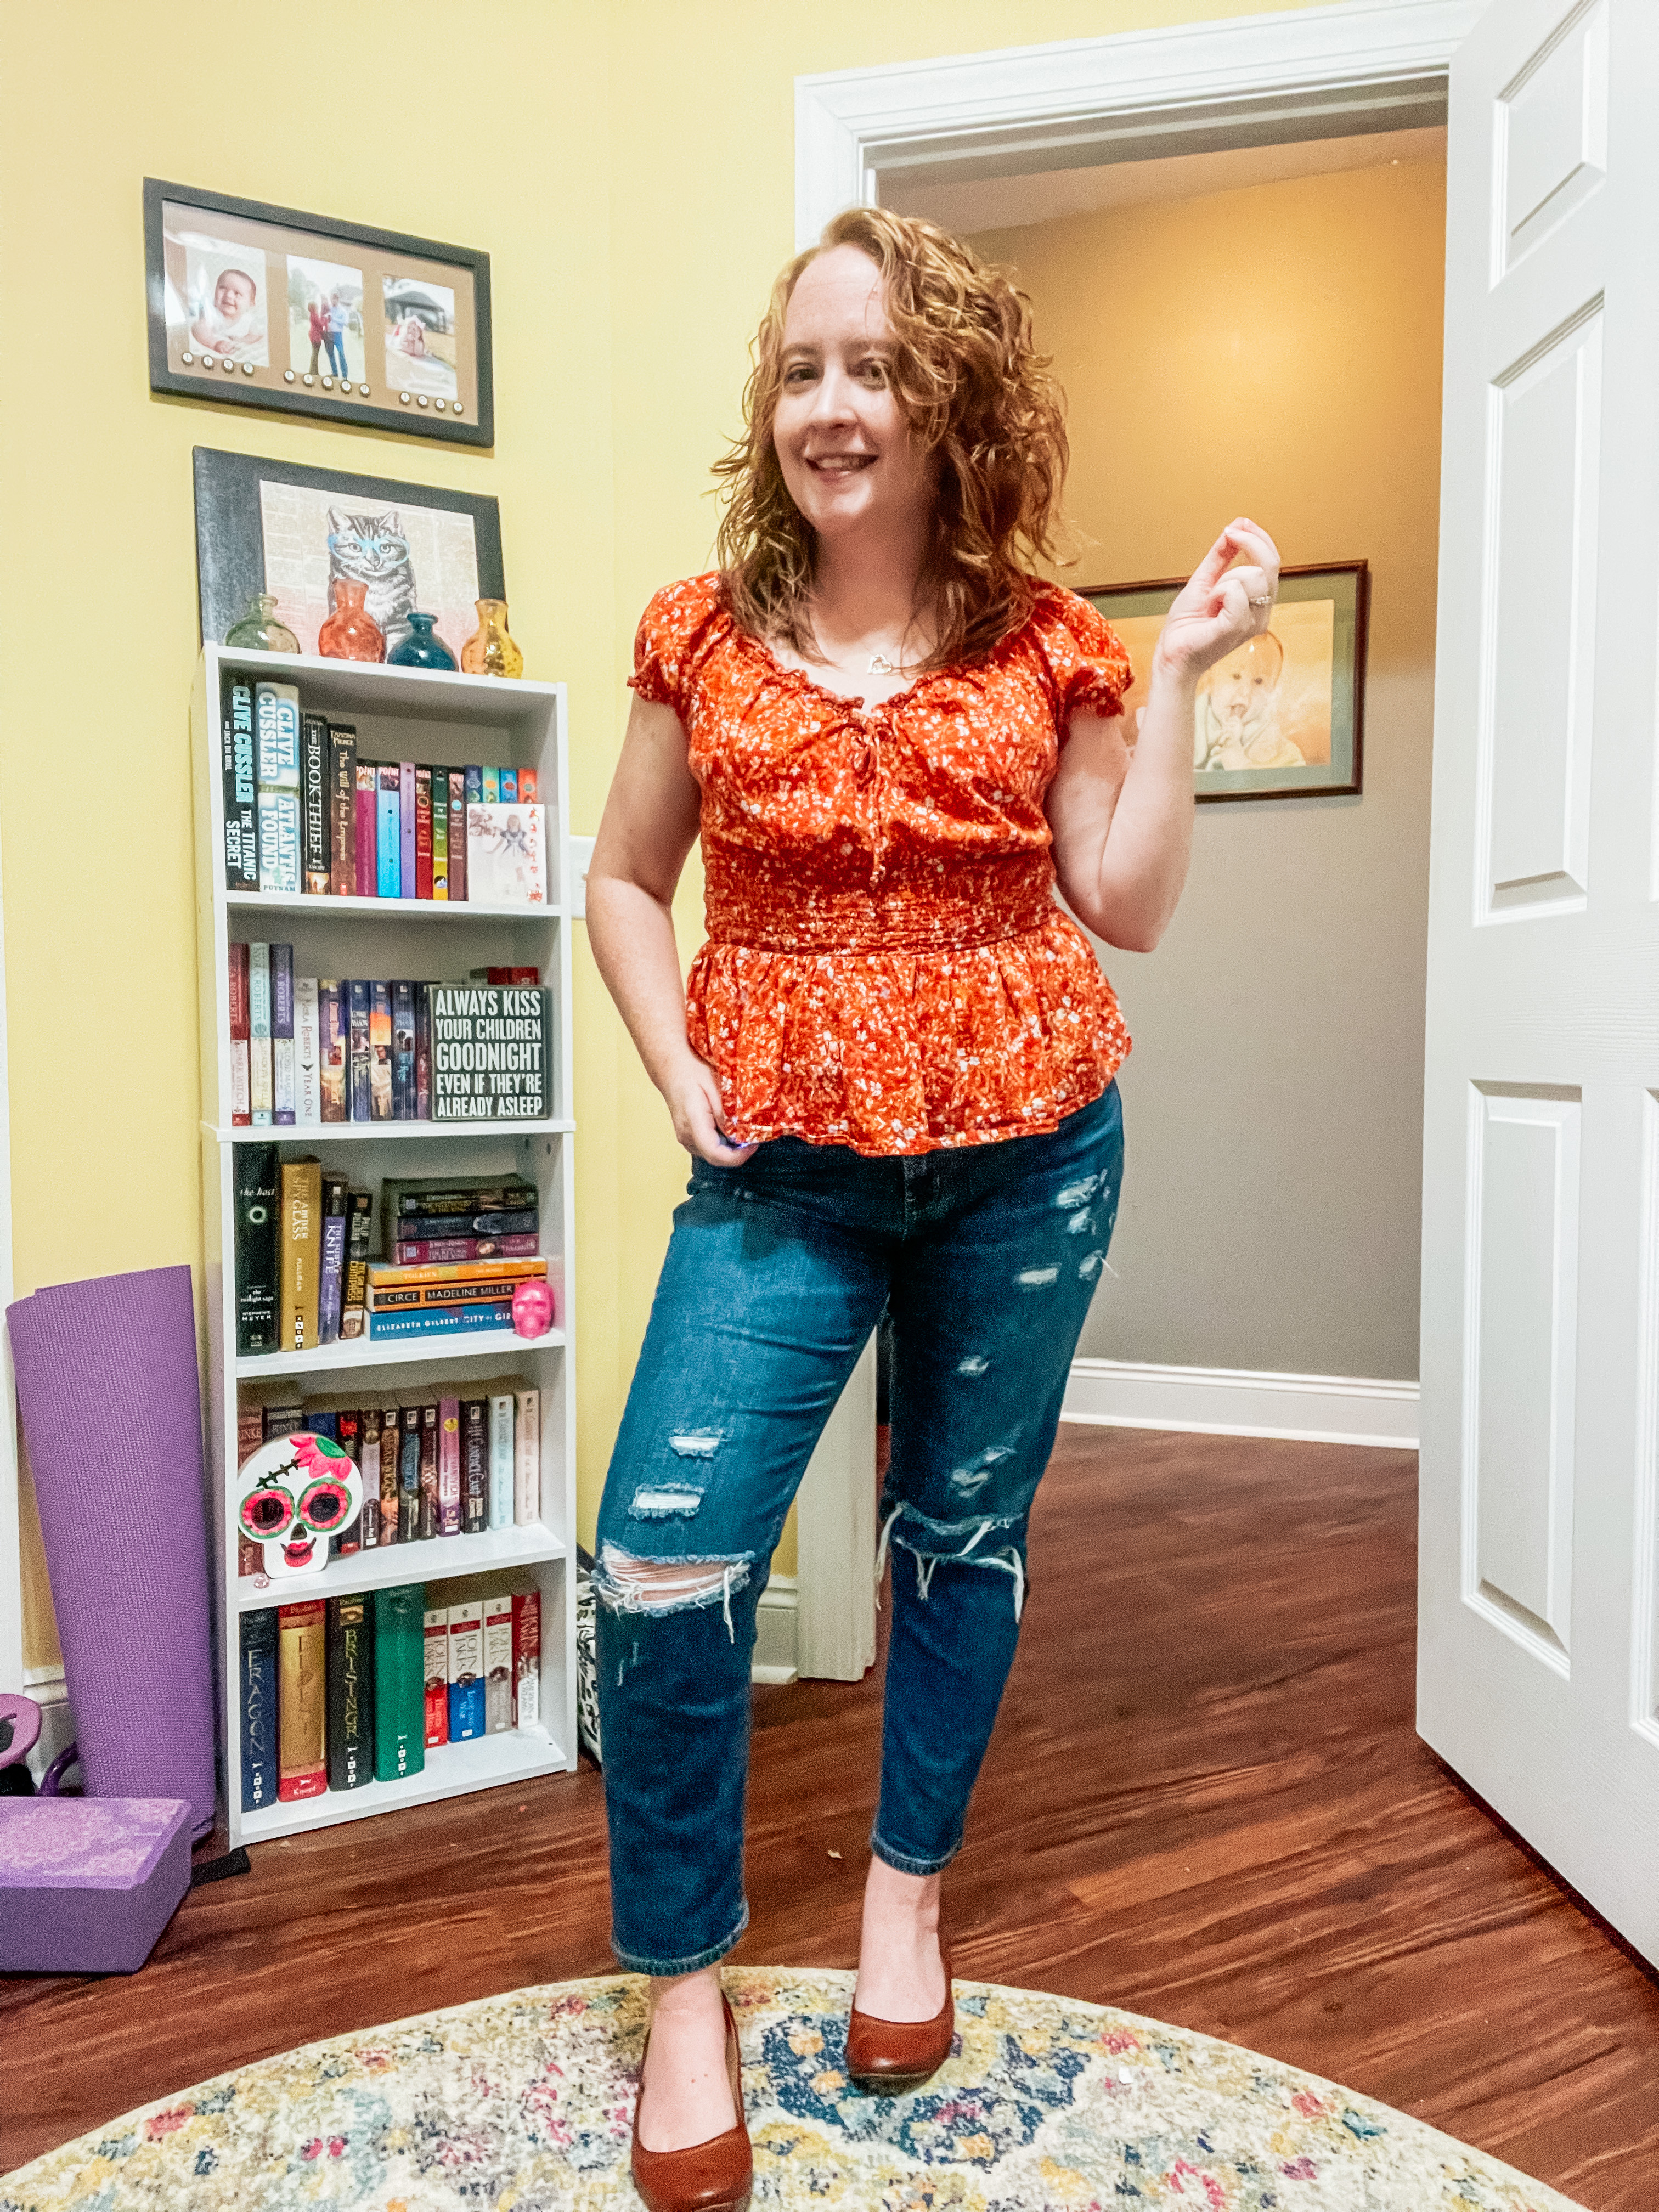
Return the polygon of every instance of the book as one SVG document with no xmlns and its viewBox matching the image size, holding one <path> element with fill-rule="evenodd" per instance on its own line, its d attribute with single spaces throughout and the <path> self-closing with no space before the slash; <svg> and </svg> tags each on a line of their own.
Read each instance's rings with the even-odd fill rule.
<svg viewBox="0 0 1659 2212">
<path fill-rule="evenodd" d="M 553 1110 L 551 1070 L 551 993 L 540 988 L 437 984 L 430 992 L 433 1042 L 432 1117 L 438 1121 L 547 1119 Z"/>
<path fill-rule="evenodd" d="M 297 796 L 301 790 L 301 712 L 297 688 L 291 684 L 261 680 L 255 684 L 256 781 L 259 791 L 288 791 Z"/>
<path fill-rule="evenodd" d="M 448 1612 L 447 1607 L 427 1608 L 423 1616 L 424 1742 L 427 1748 L 439 1747 L 448 1741 Z"/>
<path fill-rule="evenodd" d="M 521 1388 L 515 1393 L 514 1522 L 518 1526 L 533 1526 L 541 1521 L 540 1475 L 541 1435 L 539 1392 L 536 1388 Z"/>
<path fill-rule="evenodd" d="M 360 761 L 356 763 L 354 817 L 356 896 L 371 898 L 379 895 L 377 858 L 377 821 L 378 776 L 375 764 Z"/>
<path fill-rule="evenodd" d="M 295 1121 L 295 1079 L 293 947 L 289 945 L 273 944 L 270 947 L 271 1044 L 273 1074 L 273 1121 L 276 1126 L 294 1127 Z"/>
<path fill-rule="evenodd" d="M 258 890 L 264 893 L 295 895 L 300 890 L 300 811 L 298 793 L 260 791 L 258 795 L 258 841 L 260 871 Z"/>
<path fill-rule="evenodd" d="M 510 1284 L 546 1278 L 550 1262 L 542 1255 L 511 1259 L 466 1259 L 453 1262 L 398 1264 L 383 1261 L 369 1263 L 368 1284 L 378 1290 L 412 1286 L 435 1286 L 495 1281 Z"/>
<path fill-rule="evenodd" d="M 422 1493 L 421 1467 L 422 1407 L 416 1404 L 402 1407 L 401 1413 L 398 1473 L 398 1541 L 408 1542 L 419 1539 Z"/>
<path fill-rule="evenodd" d="M 320 1120 L 324 1123 L 343 1123 L 350 1118 L 349 1089 L 349 985 L 323 978 L 319 982 L 319 1036 Z"/>
<path fill-rule="evenodd" d="M 401 808 L 398 764 L 379 763 L 375 825 L 376 842 L 377 895 L 384 898 L 401 896 Z"/>
<path fill-rule="evenodd" d="M 539 1726 L 540 1649 L 539 1591 L 532 1590 L 513 1596 L 515 1725 L 520 1729 Z"/>
<path fill-rule="evenodd" d="M 391 1121 L 394 1116 L 393 1059 L 393 1024 L 390 984 L 375 980 L 368 986 L 370 995 L 369 1029 L 370 1061 L 370 1120 Z"/>
<path fill-rule="evenodd" d="M 239 1355 L 274 1353 L 280 1346 L 280 1275 L 277 1235 L 280 1194 L 278 1158 L 275 1145 L 255 1143 L 234 1146 L 236 1302 L 236 1346 Z"/>
<path fill-rule="evenodd" d="M 520 1174 L 509 1174 L 470 1183 L 450 1176 L 386 1177 L 383 1183 L 383 1209 L 388 1218 L 406 1215 L 461 1214 L 471 1215 L 492 1209 L 512 1211 L 535 1206 L 538 1198 L 537 1184 Z"/>
<path fill-rule="evenodd" d="M 250 679 L 234 676 L 228 681 L 222 721 L 222 780 L 226 889 L 251 892 L 258 889 L 257 790 L 253 688 Z"/>
<path fill-rule="evenodd" d="M 544 810 L 539 804 L 507 805 L 484 804 L 467 808 L 467 875 L 471 901 L 483 904 L 543 908 L 547 903 Z"/>
<path fill-rule="evenodd" d="M 435 1401 L 426 1401 L 421 1406 L 419 1537 L 423 1540 L 434 1539 L 441 1534 L 439 1490 L 439 1409 Z"/>
<path fill-rule="evenodd" d="M 447 769 L 434 767 L 430 772 L 432 857 L 432 880 L 431 896 L 435 900 L 447 902 L 448 896 L 449 780 Z"/>
<path fill-rule="evenodd" d="M 512 1299 L 519 1286 L 518 1281 L 486 1275 L 475 1280 L 379 1286 L 373 1281 L 373 1268 L 367 1294 L 367 1309 L 371 1319 L 398 1314 L 443 1313 L 484 1306 L 506 1306 L 510 1317 Z"/>
<path fill-rule="evenodd" d="M 345 1176 L 330 1171 L 322 1177 L 322 1230 L 318 1297 L 318 1342 L 324 1346 L 337 1341 L 340 1336 L 348 1226 L 348 1184 Z"/>
<path fill-rule="evenodd" d="M 416 764 L 414 769 L 415 836 L 414 860 L 416 898 L 429 900 L 433 897 L 433 772 L 429 766 Z"/>
<path fill-rule="evenodd" d="M 514 1396 L 511 1391 L 491 1394 L 489 1402 L 489 1527 L 494 1530 L 514 1525 Z"/>
<path fill-rule="evenodd" d="M 449 1740 L 453 1742 L 473 1740 L 484 1733 L 485 1718 L 483 1654 L 483 1606 L 476 1600 L 453 1605 L 448 1608 L 448 1704 Z"/>
<path fill-rule="evenodd" d="M 362 1473 L 362 1417 L 359 1409 L 341 1410 L 337 1416 L 337 1440 Z M 339 1555 L 356 1553 L 362 1548 L 362 1510 L 337 1540 Z M 363 1495 L 366 1499 L 368 1492 L 365 1488 Z"/>
<path fill-rule="evenodd" d="M 403 1266 L 471 1263 L 483 1260 L 530 1257 L 537 1255 L 539 1243 L 538 1233 L 531 1232 L 498 1237 L 467 1237 L 395 1241 L 389 1249 L 388 1261 Z"/>
<path fill-rule="evenodd" d="M 331 834 L 332 811 L 328 723 L 324 716 L 303 712 L 301 718 L 301 806 L 304 889 L 308 895 L 326 895 L 331 888 Z"/>
<path fill-rule="evenodd" d="M 485 1687 L 485 1733 L 491 1734 L 510 1731 L 514 1721 L 513 1608 L 511 1594 L 502 1594 L 484 1600 L 482 1651 L 482 1667 Z"/>
<path fill-rule="evenodd" d="M 349 993 L 349 1030 L 348 1035 L 349 1118 L 356 1122 L 365 1122 L 372 1119 L 373 1054 L 371 1030 L 372 994 L 368 981 L 355 978 L 342 991 Z"/>
<path fill-rule="evenodd" d="M 411 1583 L 374 1592 L 374 1774 L 377 1780 L 393 1781 L 422 1771 L 425 1761 L 423 1586 Z"/>
<path fill-rule="evenodd" d="M 415 1119 L 426 1120 L 431 1119 L 431 1078 L 432 1071 L 430 997 L 432 986 L 423 981 L 414 984 L 415 1039 Z"/>
<path fill-rule="evenodd" d="M 280 1341 L 282 1351 L 307 1350 L 318 1344 L 318 1298 L 321 1244 L 321 1167 L 314 1159 L 284 1163 L 280 1170 L 281 1204 L 279 1263 L 281 1287 Z"/>
<path fill-rule="evenodd" d="M 380 1540 L 382 1546 L 398 1541 L 399 1534 L 398 1484 L 402 1434 L 402 1407 L 398 1404 L 386 1405 L 381 1411 L 380 1478 Z"/>
<path fill-rule="evenodd" d="M 401 1241 L 422 1241 L 445 1236 L 483 1237 L 498 1231 L 503 1236 L 535 1235 L 539 1226 L 538 1210 L 534 1206 L 511 1212 L 484 1212 L 475 1215 L 407 1215 L 395 1224 L 400 1231 L 408 1233 Z"/>
<path fill-rule="evenodd" d="M 251 1126 L 250 1048 L 249 1034 L 249 948 L 245 943 L 228 945 L 228 1008 L 231 1123 L 234 1127 Z"/>
<path fill-rule="evenodd" d="M 533 768 L 521 768 L 518 770 L 518 783 L 517 796 L 520 805 L 536 803 L 539 797 L 537 772 Z"/>
<path fill-rule="evenodd" d="M 465 849 L 466 786 L 465 770 L 452 769 L 448 773 L 449 802 L 448 848 L 448 896 L 451 902 L 466 900 Z"/>
<path fill-rule="evenodd" d="M 367 1326 L 367 1287 L 371 1239 L 373 1195 L 369 1190 L 354 1189 L 349 1193 L 347 1253 L 342 1304 L 341 1335 L 344 1340 L 363 1337 Z"/>
<path fill-rule="evenodd" d="M 439 1532 L 441 1536 L 452 1536 L 461 1533 L 461 1461 L 459 1407 L 457 1398 L 441 1397 L 438 1402 L 439 1425 Z"/>
<path fill-rule="evenodd" d="M 516 805 L 520 799 L 519 780 L 517 771 L 511 768 L 501 768 L 498 773 L 497 801 L 503 805 Z"/>
<path fill-rule="evenodd" d="M 482 805 L 491 805 L 500 803 L 500 770 L 496 766 L 486 765 L 481 769 L 481 785 L 480 798 Z"/>
<path fill-rule="evenodd" d="M 277 1613 L 275 1607 L 242 1613 L 240 1622 L 240 1693 L 241 1808 L 245 1811 L 259 1810 L 276 1801 L 279 1780 L 277 1757 Z"/>
<path fill-rule="evenodd" d="M 303 1404 L 296 1400 L 289 1402 L 268 1404 L 263 1410 L 263 1425 L 264 1441 L 268 1442 L 300 1431 L 305 1427 L 306 1419 Z"/>
<path fill-rule="evenodd" d="M 376 1341 L 487 1330 L 508 1330 L 513 1327 L 511 1302 L 465 1308 L 430 1309 L 412 1312 L 368 1314 L 368 1338 Z"/>
<path fill-rule="evenodd" d="M 479 765 L 468 765 L 464 772 L 465 805 L 468 810 L 483 803 L 484 795 L 483 784 L 484 769 Z"/>
<path fill-rule="evenodd" d="M 381 1432 L 381 1412 L 378 1407 L 365 1407 L 359 1411 L 359 1467 L 362 1481 L 363 1503 L 361 1518 L 361 1539 L 363 1550 L 379 1547 L 381 1538 L 379 1490 Z"/>
<path fill-rule="evenodd" d="M 319 990 L 318 978 L 295 976 L 293 986 L 294 1010 L 295 1122 L 299 1127 L 318 1127 L 323 1119 L 321 1081 L 321 1047 Z"/>
<path fill-rule="evenodd" d="M 239 1403 L 236 1462 L 239 1469 L 264 1442 L 264 1410 L 260 1405 Z M 238 1576 L 257 1575 L 263 1571 L 263 1546 L 240 1528 L 238 1534 Z"/>
<path fill-rule="evenodd" d="M 328 728 L 330 811 L 330 890 L 335 896 L 356 896 L 357 881 L 356 726 L 330 722 Z"/>
<path fill-rule="evenodd" d="M 462 1498 L 462 1525 L 464 1534 L 483 1533 L 487 1527 L 489 1492 L 489 1405 L 485 1399 L 471 1399 L 460 1401 Z"/>
<path fill-rule="evenodd" d="M 411 761 L 398 763 L 399 801 L 400 872 L 400 896 L 407 900 L 416 897 L 416 861 L 415 765 Z"/>
<path fill-rule="evenodd" d="M 273 1116 L 270 945 L 257 940 L 248 945 L 249 971 L 250 1102 L 252 1127 L 271 1127 Z"/>
<path fill-rule="evenodd" d="M 325 1610 L 322 1600 L 309 1600 L 278 1607 L 278 1684 L 279 1800 L 290 1802 L 323 1794 L 327 1786 L 325 1753 Z"/>
<path fill-rule="evenodd" d="M 349 1790 L 374 1778 L 374 1711 L 373 1669 L 374 1634 L 368 1599 L 362 1594 L 329 1599 L 326 1610 L 327 1735 L 327 1778 L 330 1790 Z"/>
<path fill-rule="evenodd" d="M 413 985 L 407 980 L 394 980 L 391 984 L 392 1060 L 392 1118 L 398 1121 L 415 1120 L 415 1045 Z"/>
</svg>

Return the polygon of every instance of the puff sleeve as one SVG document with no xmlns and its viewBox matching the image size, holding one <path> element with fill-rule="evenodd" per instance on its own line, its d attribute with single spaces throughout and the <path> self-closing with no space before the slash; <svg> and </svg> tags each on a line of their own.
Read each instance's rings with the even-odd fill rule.
<svg viewBox="0 0 1659 2212">
<path fill-rule="evenodd" d="M 1037 637 L 1054 686 L 1056 725 L 1063 743 L 1073 715 L 1081 712 L 1111 719 L 1123 713 L 1122 699 L 1134 680 L 1128 653 L 1104 617 L 1078 594 L 1055 587 L 1046 593 L 1035 615 Z"/>
<path fill-rule="evenodd" d="M 672 708 L 689 730 L 691 722 L 702 649 L 710 624 L 720 610 L 719 576 L 709 574 L 672 584 L 658 592 L 648 603 L 637 628 L 634 649 L 634 672 L 628 683 L 641 698 Z"/>
</svg>

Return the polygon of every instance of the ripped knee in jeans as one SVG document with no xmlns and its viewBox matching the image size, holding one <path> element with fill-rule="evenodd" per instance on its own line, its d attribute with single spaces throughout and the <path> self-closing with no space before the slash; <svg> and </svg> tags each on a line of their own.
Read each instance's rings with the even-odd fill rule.
<svg viewBox="0 0 1659 2212">
<path fill-rule="evenodd" d="M 902 1500 L 890 1508 L 882 1528 L 876 1566 L 878 1589 L 890 1545 L 907 1550 L 915 1560 L 918 1596 L 927 1602 L 935 1571 L 940 1561 L 1006 1572 L 1012 1579 L 1015 1622 L 1021 1619 L 1026 1583 L 1023 1544 L 1008 1534 L 1018 1524 L 1013 1517 L 975 1516 L 954 1522 L 932 1519 Z"/>
<path fill-rule="evenodd" d="M 720 1605 L 730 1636 L 736 1640 L 730 1601 L 733 1591 L 742 1589 L 750 1579 L 753 1554 L 653 1558 L 636 1556 L 610 1542 L 604 1543 L 595 1565 L 592 1579 L 598 1601 L 614 1613 L 659 1615 Z"/>
</svg>

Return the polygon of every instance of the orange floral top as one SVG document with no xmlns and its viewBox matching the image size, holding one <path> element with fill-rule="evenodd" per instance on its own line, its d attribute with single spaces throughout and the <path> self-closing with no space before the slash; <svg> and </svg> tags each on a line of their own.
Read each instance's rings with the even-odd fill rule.
<svg viewBox="0 0 1659 2212">
<path fill-rule="evenodd" d="M 1127 653 L 1103 617 L 1073 593 L 1045 585 L 1027 622 L 980 661 L 924 675 L 898 696 L 869 710 L 783 665 L 732 621 L 712 574 L 669 586 L 651 600 L 636 634 L 632 689 L 675 710 L 688 735 L 690 767 L 699 782 L 708 936 L 687 980 L 689 1042 L 715 1071 L 732 1137 L 744 1142 L 788 1133 L 871 1155 L 910 1154 L 1048 1131 L 1103 1091 L 1131 1046 L 1115 1000 L 1085 937 L 1058 906 L 1044 802 L 1073 713 L 1117 714 L 1132 675 Z"/>
</svg>

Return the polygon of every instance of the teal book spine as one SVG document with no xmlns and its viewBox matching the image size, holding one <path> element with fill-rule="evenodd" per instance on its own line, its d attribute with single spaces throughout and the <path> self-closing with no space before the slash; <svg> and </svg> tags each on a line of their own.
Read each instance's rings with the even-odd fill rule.
<svg viewBox="0 0 1659 2212">
<path fill-rule="evenodd" d="M 398 765 L 380 764 L 376 797 L 376 834 L 377 896 L 395 898 L 401 896 L 401 800 Z"/>
<path fill-rule="evenodd" d="M 424 1665 L 424 1584 L 410 1584 L 374 1592 L 374 1771 L 378 1781 L 396 1781 L 423 1771 L 425 1705 Z"/>
</svg>

